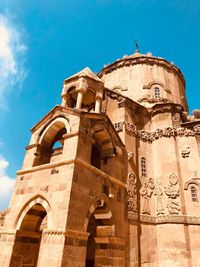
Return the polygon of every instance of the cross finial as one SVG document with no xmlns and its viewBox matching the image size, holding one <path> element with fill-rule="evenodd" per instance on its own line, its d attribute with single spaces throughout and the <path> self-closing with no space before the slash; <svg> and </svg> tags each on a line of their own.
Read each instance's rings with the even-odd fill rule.
<svg viewBox="0 0 200 267">
<path fill-rule="evenodd" d="M 135 52 L 139 52 L 139 47 L 137 41 L 138 40 L 134 40 L 135 46 Z"/>
</svg>

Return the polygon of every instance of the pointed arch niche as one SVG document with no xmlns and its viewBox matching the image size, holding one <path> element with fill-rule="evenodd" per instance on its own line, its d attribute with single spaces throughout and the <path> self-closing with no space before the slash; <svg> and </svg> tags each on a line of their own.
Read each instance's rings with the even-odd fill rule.
<svg viewBox="0 0 200 267">
<path fill-rule="evenodd" d="M 38 145 L 33 164 L 33 166 L 36 166 L 45 164 L 56 161 L 59 161 L 62 155 L 63 148 L 64 144 L 64 138 L 63 136 L 67 133 L 69 133 L 70 129 L 68 121 L 64 118 L 56 118 L 41 131 L 38 141 Z"/>
<path fill-rule="evenodd" d="M 15 224 L 17 229 L 11 258 L 10 267 L 15 266 L 30 266 L 32 267 L 37 266 L 38 257 L 39 253 L 42 231 L 44 226 L 43 222 L 48 220 L 47 226 L 50 222 L 51 212 L 48 204 L 45 200 L 38 196 L 27 204 L 20 213 Z"/>
</svg>

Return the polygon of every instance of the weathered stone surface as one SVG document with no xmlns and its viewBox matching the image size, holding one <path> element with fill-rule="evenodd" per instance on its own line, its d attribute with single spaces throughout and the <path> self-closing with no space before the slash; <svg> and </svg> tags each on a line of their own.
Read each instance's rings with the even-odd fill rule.
<svg viewBox="0 0 200 267">
<path fill-rule="evenodd" d="M 109 267 L 181 267 L 200 266 L 200 245 L 199 241 L 200 229 L 200 159 L 200 129 L 199 110 L 195 110 L 192 116 L 188 116 L 184 77 L 178 68 L 164 59 L 142 54 L 137 52 L 105 67 L 97 76 L 88 68 L 64 80 L 62 95 L 62 104 L 53 109 L 31 129 L 32 133 L 21 170 L 17 172 L 17 180 L 9 208 L 0 214 L 0 265 L 6 267 Z"/>
</svg>

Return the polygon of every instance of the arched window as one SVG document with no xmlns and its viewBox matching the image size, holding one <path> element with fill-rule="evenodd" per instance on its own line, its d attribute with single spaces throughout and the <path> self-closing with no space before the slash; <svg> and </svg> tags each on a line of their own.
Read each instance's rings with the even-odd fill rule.
<svg viewBox="0 0 200 267">
<path fill-rule="evenodd" d="M 160 98 L 161 96 L 160 92 L 160 88 L 156 87 L 155 86 L 154 93 L 154 97 L 156 98 Z"/>
<path fill-rule="evenodd" d="M 147 175 L 146 161 L 146 160 L 143 156 L 141 159 L 141 176 L 146 177 Z"/>
<path fill-rule="evenodd" d="M 54 128 L 53 130 L 51 129 L 49 130 L 43 138 L 43 139 L 41 143 L 38 147 L 37 151 L 35 154 L 35 159 L 33 165 L 34 166 L 36 166 L 46 164 L 51 162 L 60 160 L 60 157 L 62 153 L 63 147 L 64 142 L 63 135 L 66 134 L 66 130 L 65 128 L 61 128 L 56 134 L 57 128 L 55 124 L 52 128 Z"/>
<path fill-rule="evenodd" d="M 191 192 L 192 202 L 198 202 L 197 189 L 195 186 L 191 186 Z"/>
</svg>

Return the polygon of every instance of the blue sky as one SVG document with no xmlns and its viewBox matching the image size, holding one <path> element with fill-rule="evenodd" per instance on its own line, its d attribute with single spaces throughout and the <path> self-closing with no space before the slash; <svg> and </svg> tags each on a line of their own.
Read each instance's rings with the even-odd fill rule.
<svg viewBox="0 0 200 267">
<path fill-rule="evenodd" d="M 180 67 L 186 79 L 187 94 L 190 111 L 200 108 L 199 102 L 200 96 L 199 82 L 200 78 L 200 55 L 199 51 L 200 43 L 200 0 L 194 0 L 118 0 L 59 0 L 55 1 L 49 0 L 1 0 L 0 5 L 0 209 L 6 208 L 15 177 L 15 172 L 20 169 L 25 151 L 24 147 L 29 144 L 30 134 L 30 128 L 53 107 L 61 102 L 60 96 L 62 87 L 62 81 L 66 78 L 87 66 L 95 72 L 99 71 L 104 65 L 112 62 L 126 54 L 132 54 L 134 50 L 134 39 L 137 39 L 142 53 L 152 52 L 156 56 L 163 57 Z"/>
</svg>

